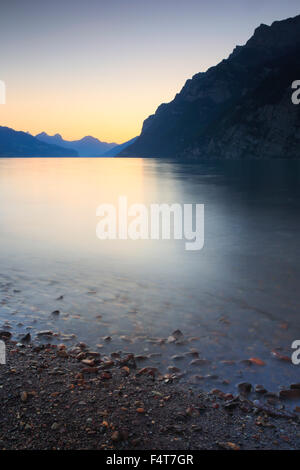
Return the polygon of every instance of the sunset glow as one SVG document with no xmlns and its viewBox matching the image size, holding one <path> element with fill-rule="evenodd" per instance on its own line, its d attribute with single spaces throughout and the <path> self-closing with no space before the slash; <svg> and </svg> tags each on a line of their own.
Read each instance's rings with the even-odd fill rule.
<svg viewBox="0 0 300 470">
<path fill-rule="evenodd" d="M 29 0 L 14 7 L 14 2 L 1 1 L 0 35 L 1 45 L 5 44 L 1 56 L 1 78 L 7 84 L 7 104 L 1 107 L 0 124 L 35 134 L 44 131 L 50 134 L 61 133 L 66 140 L 79 139 L 85 135 L 91 135 L 105 141 L 121 143 L 139 134 L 144 119 L 154 112 L 161 103 L 171 101 L 187 79 L 215 64 L 229 55 L 236 44 L 243 44 L 250 36 L 257 25 L 263 21 L 269 24 L 275 20 L 298 12 L 299 6 L 297 1 L 251 2 L 235 1 L 228 2 L 218 1 L 211 4 L 194 0 L 176 2 L 172 0 L 146 2 L 142 0 L 100 2 L 92 0 L 85 5 L 78 1 L 52 2 L 40 2 Z M 13 30 L 8 26 L 13 22 L 15 26 Z"/>
</svg>

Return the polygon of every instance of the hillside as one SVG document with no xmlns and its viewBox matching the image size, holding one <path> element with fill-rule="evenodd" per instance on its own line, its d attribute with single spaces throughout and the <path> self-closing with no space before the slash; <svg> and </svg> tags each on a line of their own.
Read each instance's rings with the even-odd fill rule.
<svg viewBox="0 0 300 470">
<path fill-rule="evenodd" d="M 160 105 L 155 114 L 147 118 L 144 122 L 141 134 L 133 144 L 122 151 L 121 156 L 138 157 L 198 158 L 300 158 L 300 106 L 293 105 L 291 100 L 292 92 L 291 85 L 294 80 L 300 79 L 300 16 L 293 18 L 275 22 L 270 26 L 262 24 L 255 30 L 254 34 L 244 46 L 237 46 L 231 55 L 216 66 L 209 69 L 204 73 L 197 74 L 187 82 L 171 103 Z"/>
<path fill-rule="evenodd" d="M 0 157 L 78 157 L 76 150 L 66 149 L 56 145 L 50 145 L 39 140 L 27 133 L 16 131 L 10 128 L 0 126 Z"/>
</svg>

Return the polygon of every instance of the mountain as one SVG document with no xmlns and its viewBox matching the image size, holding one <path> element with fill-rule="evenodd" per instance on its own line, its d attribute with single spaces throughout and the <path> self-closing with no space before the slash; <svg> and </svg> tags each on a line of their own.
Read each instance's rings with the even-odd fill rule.
<svg viewBox="0 0 300 470">
<path fill-rule="evenodd" d="M 182 158 L 300 158 L 300 107 L 291 102 L 292 91 L 291 85 L 294 80 L 300 80 L 300 16 L 297 17 L 275 22 L 270 26 L 263 24 L 256 29 L 253 35 L 244 46 L 237 46 L 228 58 L 205 72 L 196 74 L 192 79 L 188 80 L 172 102 L 160 105 L 155 114 L 147 118 L 144 122 L 141 134 L 134 143 L 121 152 L 121 156 Z"/>
<path fill-rule="evenodd" d="M 56 134 L 53 136 L 49 136 L 47 133 L 43 132 L 35 136 L 36 138 L 45 143 L 58 145 L 65 148 L 69 149 L 73 149 L 77 151 L 80 157 L 97 157 L 101 156 L 106 152 L 113 148 L 118 144 L 102 142 L 96 138 L 89 136 L 84 137 L 79 140 L 70 141 L 64 140 L 60 134 Z"/>
<path fill-rule="evenodd" d="M 16 131 L 10 128 L 0 126 L 0 157 L 78 157 L 76 150 L 70 150 L 54 145 L 50 145 L 39 140 L 27 133 Z"/>
<path fill-rule="evenodd" d="M 130 145 L 134 143 L 137 138 L 138 137 L 136 137 L 122 144 L 117 145 L 110 150 L 106 152 L 101 156 L 104 157 L 113 157 L 118 156 L 119 153 L 124 150 Z"/>
</svg>

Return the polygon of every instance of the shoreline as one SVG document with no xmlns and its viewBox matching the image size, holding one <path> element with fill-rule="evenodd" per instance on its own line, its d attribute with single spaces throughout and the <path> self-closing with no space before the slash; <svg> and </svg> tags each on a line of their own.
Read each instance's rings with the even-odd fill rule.
<svg viewBox="0 0 300 470">
<path fill-rule="evenodd" d="M 21 344 L 6 338 L 7 364 L 0 366 L 1 431 L 0 436 L 0 450 L 86 449 L 95 450 L 139 450 L 158 449 L 173 450 L 224 449 L 232 450 L 267 449 L 299 449 L 300 437 L 299 419 L 296 413 L 287 412 L 282 404 L 280 408 L 247 399 L 246 387 L 237 396 L 214 389 L 208 394 L 177 383 L 173 374 L 160 375 L 156 368 L 137 366 L 134 354 L 112 353 L 110 357 L 91 351 L 83 342 L 67 350 L 66 345 L 40 344 Z"/>
</svg>

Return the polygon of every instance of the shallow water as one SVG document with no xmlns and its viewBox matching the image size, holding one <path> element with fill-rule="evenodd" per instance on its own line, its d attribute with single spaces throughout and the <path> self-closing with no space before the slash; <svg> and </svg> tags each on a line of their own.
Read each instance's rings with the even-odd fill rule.
<svg viewBox="0 0 300 470">
<path fill-rule="evenodd" d="M 140 365 L 156 365 L 165 373 L 172 364 L 185 373 L 183 380 L 194 382 L 204 389 L 219 388 L 234 392 L 237 383 L 243 381 L 262 384 L 269 390 L 275 391 L 299 380 L 300 367 L 273 357 L 270 352 L 274 349 L 284 356 L 292 356 L 291 343 L 300 337 L 300 301 L 299 290 L 300 270 L 299 219 L 300 197 L 300 162 L 290 161 L 215 162 L 188 164 L 141 159 L 0 159 L 0 327 L 10 327 L 16 340 L 29 329 L 34 337 L 38 330 L 50 329 L 61 334 L 53 342 L 86 342 L 95 349 L 101 343 L 103 353 L 121 350 L 147 355 L 157 353 L 154 357 L 146 358 Z M 96 207 L 103 202 L 116 203 L 119 195 L 127 195 L 129 203 L 205 203 L 205 245 L 202 251 L 185 251 L 183 241 L 100 241 L 96 236 Z M 189 365 L 193 357 L 185 355 L 192 347 L 199 352 L 199 357 L 211 360 L 209 365 Z M 178 328 L 185 336 L 181 344 L 161 342 Z M 249 365 L 239 362 L 256 356 L 265 362 L 265 366 Z M 53 316 L 51 312 L 58 309 L 61 315 Z M 111 342 L 103 341 L 105 336 L 111 336 Z M 222 360 L 235 361 L 225 365 Z M 64 335 L 76 334 L 76 339 Z M 184 356 L 173 360 L 172 355 Z"/>
</svg>

